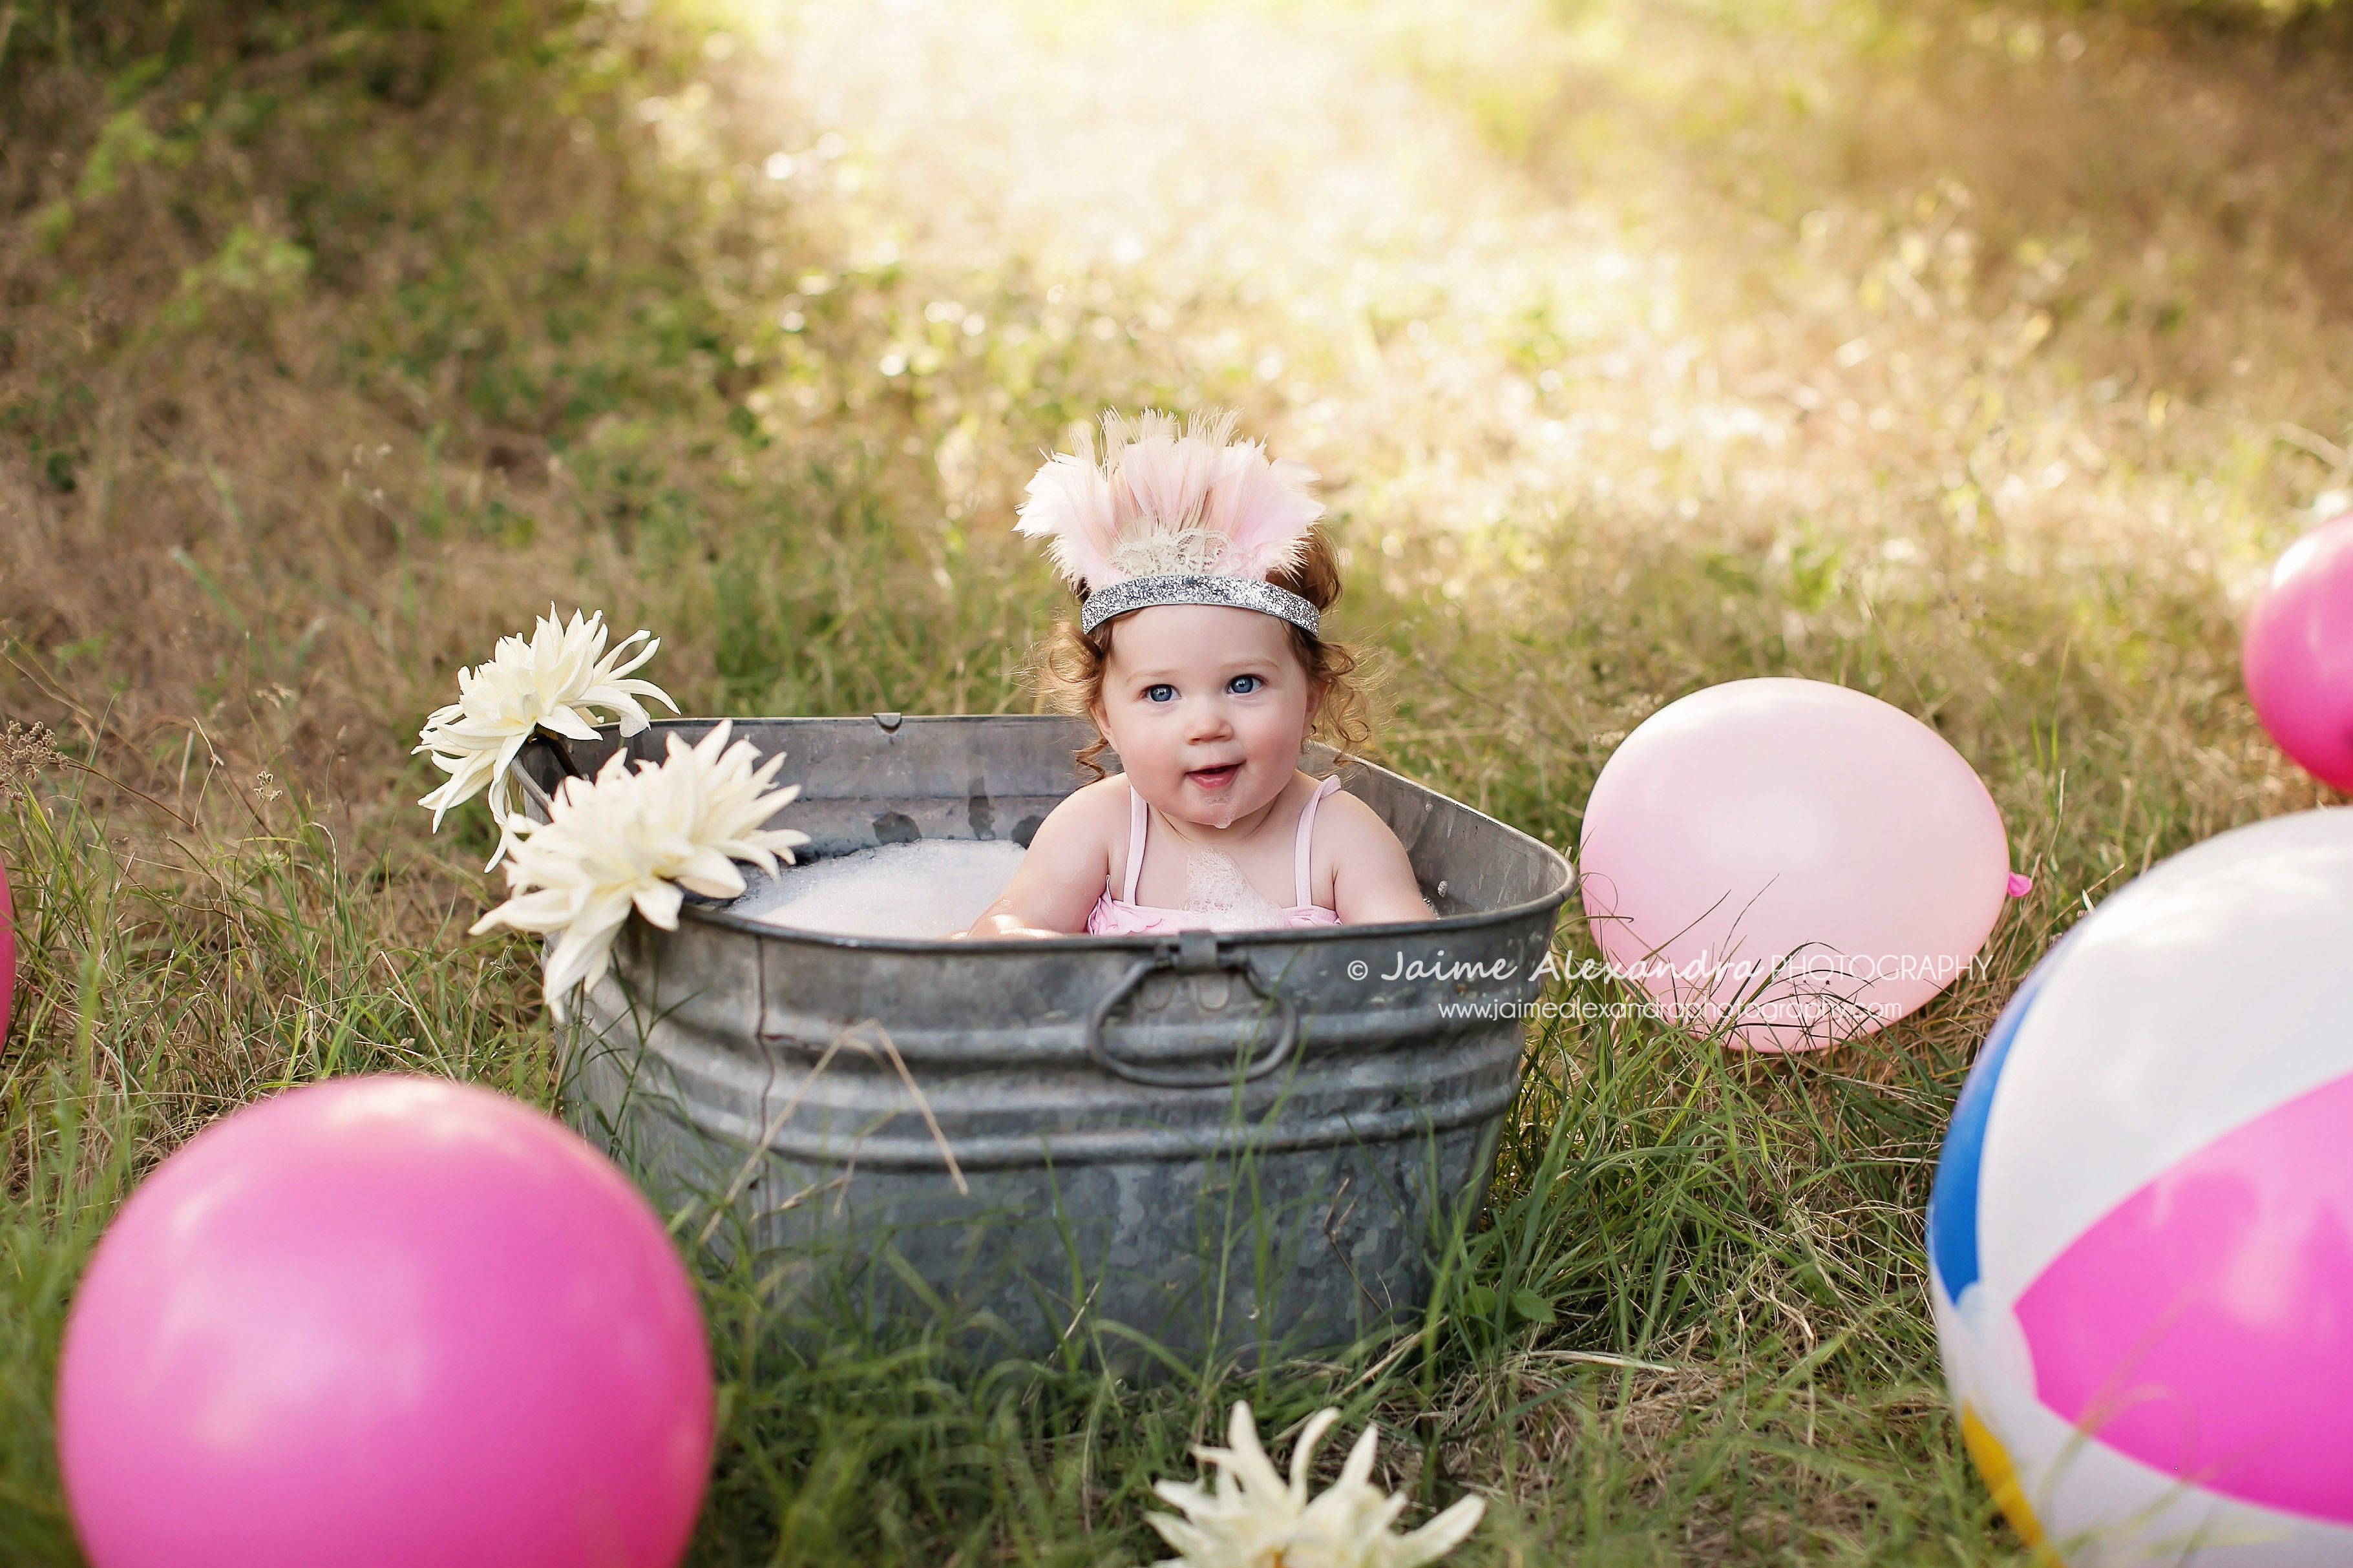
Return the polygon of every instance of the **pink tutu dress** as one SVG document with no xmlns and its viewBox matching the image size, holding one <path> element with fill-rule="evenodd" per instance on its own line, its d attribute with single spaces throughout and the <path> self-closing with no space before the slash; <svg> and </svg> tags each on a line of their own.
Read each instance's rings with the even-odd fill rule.
<svg viewBox="0 0 2353 1568">
<path fill-rule="evenodd" d="M 1134 903 L 1147 835 L 1149 810 L 1131 784 L 1132 825 L 1123 897 L 1113 900 L 1107 889 L 1090 913 L 1086 931 L 1092 934 L 1161 933 L 1206 929 L 1264 929 L 1271 926 L 1306 927 L 1341 924 L 1337 911 L 1313 903 L 1310 891 L 1310 851 L 1313 826 L 1321 799 L 1340 786 L 1337 776 L 1325 778 L 1302 811 L 1296 832 L 1294 854 L 1295 905 L 1279 910 L 1277 918 L 1251 921 L 1246 927 L 1226 924 L 1211 912 L 1144 906 Z"/>
</svg>

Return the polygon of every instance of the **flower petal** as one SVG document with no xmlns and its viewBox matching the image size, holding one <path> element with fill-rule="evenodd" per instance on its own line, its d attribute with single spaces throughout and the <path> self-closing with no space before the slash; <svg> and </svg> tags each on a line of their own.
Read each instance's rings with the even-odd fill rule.
<svg viewBox="0 0 2353 1568">
<path fill-rule="evenodd" d="M 1294 1442 L 1290 1467 L 1290 1488 L 1303 1505 L 1305 1500 L 1307 1479 L 1314 1454 L 1326 1432 L 1339 1419 L 1339 1411 L 1334 1407 L 1327 1407 L 1312 1417 Z"/>
<path fill-rule="evenodd" d="M 1393 1568 L 1419 1568 L 1441 1557 L 1469 1538 L 1482 1517 L 1487 1499 L 1473 1494 L 1461 1500 L 1396 1542 Z"/>
</svg>

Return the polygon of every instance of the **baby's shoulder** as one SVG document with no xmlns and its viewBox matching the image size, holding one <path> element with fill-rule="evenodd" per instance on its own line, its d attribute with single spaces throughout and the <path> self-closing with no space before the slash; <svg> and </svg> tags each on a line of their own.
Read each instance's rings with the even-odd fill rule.
<svg viewBox="0 0 2353 1568">
<path fill-rule="evenodd" d="M 1127 811 L 1131 789 L 1129 782 L 1123 773 L 1113 773 L 1082 786 L 1065 798 L 1056 809 L 1085 815 Z"/>
<path fill-rule="evenodd" d="M 1081 787 L 1058 804 L 1039 826 L 1037 837 L 1067 840 L 1109 838 L 1114 828 L 1124 835 L 1130 812 L 1128 782 L 1121 775 L 1113 774 Z"/>
<path fill-rule="evenodd" d="M 1321 804 L 1318 828 L 1320 837 L 1324 823 L 1329 823 L 1334 839 L 1339 844 L 1398 842 L 1394 832 L 1372 806 L 1344 789 L 1333 791 Z"/>
</svg>

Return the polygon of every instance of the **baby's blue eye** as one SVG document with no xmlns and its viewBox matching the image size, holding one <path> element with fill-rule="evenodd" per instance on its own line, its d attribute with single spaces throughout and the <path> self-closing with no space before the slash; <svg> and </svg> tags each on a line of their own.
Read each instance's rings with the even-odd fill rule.
<svg viewBox="0 0 2353 1568">
<path fill-rule="evenodd" d="M 1147 701 L 1157 703 L 1173 701 L 1176 696 L 1176 689 L 1172 685 L 1162 683 L 1148 687 L 1144 694 Z"/>
<path fill-rule="evenodd" d="M 1235 676 L 1229 683 L 1229 692 L 1239 695 L 1246 695 L 1257 689 L 1264 684 L 1262 678 L 1250 674 Z"/>
</svg>

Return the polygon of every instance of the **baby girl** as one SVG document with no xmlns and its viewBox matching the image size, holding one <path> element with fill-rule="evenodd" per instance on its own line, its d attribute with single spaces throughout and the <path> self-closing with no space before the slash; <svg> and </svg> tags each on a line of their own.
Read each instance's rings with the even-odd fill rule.
<svg viewBox="0 0 2353 1568">
<path fill-rule="evenodd" d="M 1312 528 L 1324 508 L 1306 492 L 1315 474 L 1296 462 L 1269 462 L 1260 443 L 1230 441 L 1233 416 L 1192 420 L 1181 434 L 1171 416 L 1148 412 L 1133 426 L 1107 413 L 1099 459 L 1091 439 L 1049 461 L 1029 486 L 1019 530 L 1042 538 L 1082 602 L 1079 626 L 1063 625 L 1050 667 L 1063 696 L 1092 717 L 1101 738 L 1078 757 L 1088 767 L 1108 744 L 1125 770 L 1077 790 L 1043 820 L 1006 891 L 961 937 L 990 938 L 1391 922 L 1430 919 L 1400 842 L 1369 806 L 1298 768 L 1303 743 L 1320 716 L 1343 742 L 1363 739 L 1362 699 L 1348 680 L 1355 658 L 1320 636 L 1320 616 L 1341 588 L 1330 546 Z"/>
</svg>

